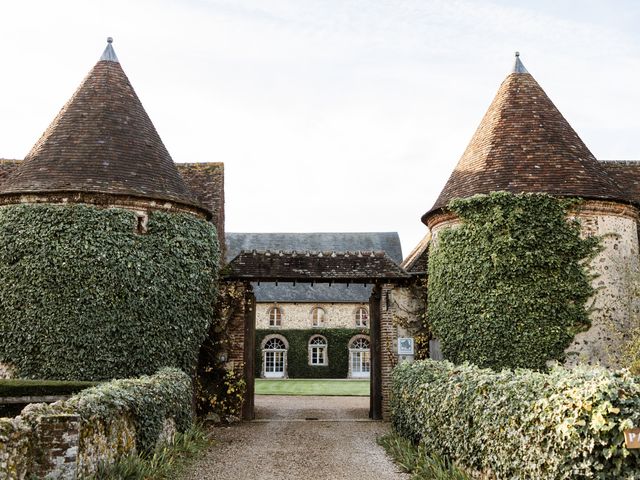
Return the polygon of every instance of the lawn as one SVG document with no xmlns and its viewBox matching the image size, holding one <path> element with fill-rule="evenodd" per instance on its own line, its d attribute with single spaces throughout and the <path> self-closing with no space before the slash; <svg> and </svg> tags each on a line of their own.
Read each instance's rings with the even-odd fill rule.
<svg viewBox="0 0 640 480">
<path fill-rule="evenodd" d="M 370 380 L 322 379 L 255 379 L 255 394 L 260 395 L 314 395 L 337 396 L 369 396 L 370 386 Z"/>
</svg>

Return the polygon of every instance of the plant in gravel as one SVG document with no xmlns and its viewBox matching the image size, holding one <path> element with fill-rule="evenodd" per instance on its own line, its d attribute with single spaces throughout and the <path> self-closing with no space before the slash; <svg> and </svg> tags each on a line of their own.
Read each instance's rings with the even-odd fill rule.
<svg viewBox="0 0 640 480">
<path fill-rule="evenodd" d="M 395 433 L 391 433 L 377 439 L 378 444 L 382 446 L 388 454 L 402 470 L 408 473 L 413 473 L 412 478 L 419 480 L 423 479 L 436 480 L 471 480 L 470 476 L 456 466 L 451 462 L 436 454 L 429 454 L 423 445 L 419 444 L 415 444 L 409 440 Z"/>
<path fill-rule="evenodd" d="M 162 480 L 172 480 L 178 477 L 180 472 L 182 471 L 205 451 L 211 442 L 204 428 L 199 424 L 193 424 L 185 433 L 177 433 L 173 444 L 160 446 L 150 453 L 127 456 L 110 465 L 100 465 L 97 472 L 87 480 L 145 480 L 149 479 Z"/>
</svg>

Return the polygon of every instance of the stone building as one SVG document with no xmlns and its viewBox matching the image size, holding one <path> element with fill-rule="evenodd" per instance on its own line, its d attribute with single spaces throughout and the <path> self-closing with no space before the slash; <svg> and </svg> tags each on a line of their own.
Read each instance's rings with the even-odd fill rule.
<svg viewBox="0 0 640 480">
<path fill-rule="evenodd" d="M 515 66 L 500 87 L 494 99 L 454 170 L 432 208 L 421 219 L 429 228 L 430 234 L 414 251 L 403 265 L 409 271 L 425 269 L 428 249 L 437 248 L 438 238 L 443 229 L 458 225 L 460 220 L 445 207 L 450 200 L 498 191 L 544 193 L 559 197 L 579 197 L 585 201 L 571 213 L 581 220 L 583 235 L 602 236 L 604 248 L 590 265 L 598 275 L 593 282 L 596 289 L 594 309 L 591 315 L 592 325 L 588 331 L 578 334 L 568 351 L 571 363 L 580 362 L 610 364 L 618 340 L 614 331 L 624 330 L 629 323 L 635 297 L 634 282 L 638 266 L 638 226 L 640 199 L 640 162 L 601 161 L 597 160 L 525 67 L 516 52 Z"/>
<path fill-rule="evenodd" d="M 287 354 L 293 346 L 286 333 L 293 330 L 304 331 L 308 333 L 304 338 L 308 365 L 318 367 L 318 372 L 331 367 L 337 356 L 331 354 L 338 348 L 349 350 L 347 372 L 348 378 L 369 378 L 370 371 L 369 304 L 372 289 L 371 285 L 353 284 L 333 284 L 253 282 L 252 286 L 256 301 L 256 331 L 259 341 L 259 369 L 255 374 L 262 377 L 280 378 L 289 377 Z M 243 251 L 298 252 L 312 252 L 316 255 L 330 255 L 334 252 L 385 252 L 389 258 L 399 264 L 402 260 L 401 246 L 398 234 L 394 232 L 372 232 L 368 233 L 228 233 L 226 237 L 228 262 Z M 319 333 L 327 329 L 354 330 L 346 345 L 332 345 L 325 336 Z"/>
</svg>

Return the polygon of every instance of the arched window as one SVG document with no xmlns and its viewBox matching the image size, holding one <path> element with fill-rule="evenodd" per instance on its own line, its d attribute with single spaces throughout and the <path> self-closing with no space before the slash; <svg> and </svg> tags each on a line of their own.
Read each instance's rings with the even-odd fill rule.
<svg viewBox="0 0 640 480">
<path fill-rule="evenodd" d="M 269 312 L 269 326 L 272 327 L 280 327 L 282 324 L 282 310 L 278 307 L 272 307 Z"/>
<path fill-rule="evenodd" d="M 288 347 L 284 338 L 285 337 L 274 336 L 265 338 L 262 348 L 263 358 L 263 369 L 262 373 L 264 378 L 282 378 L 286 376 L 287 353 Z"/>
<path fill-rule="evenodd" d="M 312 310 L 312 325 L 315 327 L 320 327 L 324 325 L 326 318 L 326 314 L 325 310 L 319 307 L 317 307 Z"/>
<path fill-rule="evenodd" d="M 351 378 L 369 378 L 371 369 L 370 344 L 369 339 L 364 336 L 357 336 L 352 339 L 349 345 L 349 373 Z"/>
<path fill-rule="evenodd" d="M 318 335 L 312 337 L 309 341 L 308 347 L 309 353 L 309 365 L 328 365 L 327 344 L 327 340 L 323 337 Z"/>
<path fill-rule="evenodd" d="M 355 318 L 355 323 L 356 327 L 368 327 L 369 316 L 368 311 L 367 309 L 363 307 L 359 307 L 356 311 Z"/>
</svg>

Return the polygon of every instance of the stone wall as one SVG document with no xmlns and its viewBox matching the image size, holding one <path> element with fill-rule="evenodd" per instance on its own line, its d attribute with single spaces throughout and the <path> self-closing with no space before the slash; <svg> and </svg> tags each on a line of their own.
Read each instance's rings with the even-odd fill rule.
<svg viewBox="0 0 640 480">
<path fill-rule="evenodd" d="M 312 319 L 312 310 L 315 308 L 322 308 L 326 314 L 326 320 L 321 328 L 357 328 L 356 323 L 356 313 L 359 308 L 365 308 L 368 313 L 369 307 L 368 302 L 362 303 L 261 303 L 256 303 L 256 329 L 306 329 L 313 328 Z M 282 314 L 281 327 L 271 327 L 269 324 L 269 317 L 271 309 L 276 306 L 281 309 Z"/>
<path fill-rule="evenodd" d="M 599 364 L 610 367 L 618 367 L 619 357 L 626 333 L 635 319 L 637 323 L 637 305 L 639 273 L 638 240 L 638 214 L 636 208 L 611 202 L 600 202 L 590 201 L 583 204 L 575 214 L 581 222 L 583 235 L 587 236 L 596 235 L 602 238 L 603 249 L 589 265 L 596 276 L 592 282 L 596 292 L 592 301 L 590 317 L 592 324 L 589 330 L 577 335 L 572 345 L 567 349 L 568 357 L 567 364 L 574 365 L 578 363 Z"/>
</svg>

